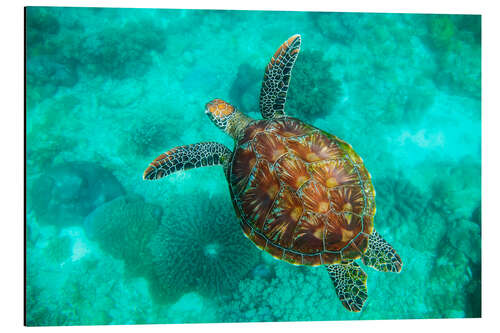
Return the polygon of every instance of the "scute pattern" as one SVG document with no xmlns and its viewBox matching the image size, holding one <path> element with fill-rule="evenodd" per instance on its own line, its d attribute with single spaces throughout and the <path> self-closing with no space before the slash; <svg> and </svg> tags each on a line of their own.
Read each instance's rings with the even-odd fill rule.
<svg viewBox="0 0 500 333">
<path fill-rule="evenodd" d="M 277 119 L 268 119 L 255 122 L 248 127 L 235 148 L 232 163 L 228 173 L 233 201 L 242 218 L 242 228 L 246 235 L 260 248 L 268 252 L 275 257 L 294 264 L 305 265 L 327 265 L 339 263 L 343 260 L 360 258 L 367 249 L 368 237 L 373 230 L 373 219 L 375 212 L 375 195 L 370 176 L 362 164 L 362 160 L 354 151 L 350 145 L 333 136 L 293 118 L 282 117 Z"/>
</svg>

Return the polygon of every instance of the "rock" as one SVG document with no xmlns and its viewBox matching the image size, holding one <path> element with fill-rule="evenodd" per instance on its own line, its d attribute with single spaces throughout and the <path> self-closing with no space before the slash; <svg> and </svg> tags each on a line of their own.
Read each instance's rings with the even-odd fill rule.
<svg viewBox="0 0 500 333">
<path fill-rule="evenodd" d="M 110 171 L 99 165 L 92 163 L 79 161 L 60 164 L 36 178 L 27 189 L 27 200 L 28 208 L 34 211 L 41 224 L 49 224 L 61 227 L 81 224 L 85 216 L 102 204 L 125 193 L 122 186 Z"/>
</svg>

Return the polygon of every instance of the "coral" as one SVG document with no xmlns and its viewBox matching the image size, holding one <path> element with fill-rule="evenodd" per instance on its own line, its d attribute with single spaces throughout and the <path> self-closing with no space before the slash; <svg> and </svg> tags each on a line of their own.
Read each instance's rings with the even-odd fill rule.
<svg viewBox="0 0 500 333">
<path fill-rule="evenodd" d="M 78 81 L 78 76 L 75 64 L 62 62 L 54 57 L 45 55 L 40 55 L 28 58 L 26 64 L 26 79 L 27 107 L 29 108 L 43 100 L 52 97 L 60 87 L 73 87 Z"/>
<path fill-rule="evenodd" d="M 312 12 L 308 13 L 310 18 L 316 26 L 321 34 L 328 39 L 337 43 L 349 45 L 355 40 L 358 22 L 362 15 L 354 13 L 332 13 Z"/>
<path fill-rule="evenodd" d="M 110 108 L 124 109 L 132 106 L 134 102 L 143 102 L 143 97 L 145 90 L 144 82 L 134 78 L 128 78 L 121 80 L 106 80 L 100 88 L 102 93 L 98 97 L 98 102 Z"/>
<path fill-rule="evenodd" d="M 287 102 L 286 106 L 288 114 L 309 118 L 313 118 L 330 111 L 338 102 L 342 94 L 341 82 L 333 78 L 330 72 L 331 63 L 324 59 L 323 54 L 319 51 L 302 51 L 298 57 L 292 73 L 292 76 L 287 96 Z"/>
<path fill-rule="evenodd" d="M 427 284 L 429 288 L 428 293 L 433 296 L 425 299 L 426 301 L 436 314 L 436 317 L 446 318 L 451 317 L 465 317 L 466 313 L 464 311 L 470 299 L 480 298 L 481 293 L 477 289 L 477 276 L 473 276 L 471 268 L 472 263 L 463 252 L 458 250 L 444 237 L 438 250 L 435 262 Z M 458 293 L 457 290 L 463 291 Z"/>
<path fill-rule="evenodd" d="M 449 227 L 447 234 L 448 239 L 451 245 L 461 252 L 475 264 L 479 264 L 481 259 L 481 233 L 480 226 L 468 220 L 455 220 Z"/>
<path fill-rule="evenodd" d="M 427 25 L 428 33 L 424 36 L 424 40 L 434 51 L 437 64 L 439 69 L 434 76 L 434 80 L 439 87 L 444 90 L 458 95 L 471 97 L 480 98 L 481 94 L 481 47 L 480 43 L 481 31 L 480 16 L 454 15 L 430 15 L 427 19 Z"/>
<path fill-rule="evenodd" d="M 282 321 L 332 320 L 343 311 L 334 289 L 333 285 L 326 271 L 323 267 L 316 268 L 296 267 L 283 262 L 277 262 L 272 263 L 276 270 L 276 276 L 270 282 L 258 277 L 241 281 L 238 288 L 227 302 L 218 308 L 218 316 L 221 321 L 228 322 Z"/>
<path fill-rule="evenodd" d="M 377 212 L 375 218 L 375 229 L 379 230 L 383 235 L 389 234 L 395 239 L 408 239 L 406 244 L 421 251 L 434 251 L 440 246 L 440 242 L 442 238 L 448 230 L 448 225 L 447 220 L 434 205 L 434 201 L 423 193 L 400 173 L 394 176 L 381 178 L 374 181 L 377 196 L 376 197 Z M 414 236 L 407 238 L 408 233 Z"/>
<path fill-rule="evenodd" d="M 73 243 L 71 237 L 67 235 L 63 235 L 56 238 L 51 239 L 47 245 L 43 250 L 43 255 L 49 260 L 59 264 L 63 262 L 67 259 L 72 256 L 72 247 Z"/>
<path fill-rule="evenodd" d="M 143 19 L 136 21 L 129 21 L 121 26 L 107 26 L 101 30 L 90 34 L 86 38 L 82 47 L 83 52 L 79 57 L 78 61 L 82 63 L 88 72 L 113 78 L 122 79 L 131 76 L 138 76 L 143 74 L 148 70 L 152 63 L 152 51 L 160 52 L 164 51 L 166 44 L 165 36 L 167 35 L 166 31 L 152 20 Z"/>
<path fill-rule="evenodd" d="M 151 271 L 151 254 L 147 245 L 155 232 L 161 219 L 162 211 L 160 207 L 146 203 L 142 198 L 135 196 L 121 196 L 110 201 L 96 208 L 85 220 L 85 229 L 90 239 L 97 241 L 102 249 L 116 258 L 124 261 L 126 269 L 133 275 L 139 275 L 148 276 Z"/>
<path fill-rule="evenodd" d="M 126 275 L 123 262 L 114 258 L 100 249 L 95 243 L 88 240 L 83 229 L 79 227 L 66 228 L 60 231 L 51 226 L 39 226 L 35 219 L 31 218 L 26 222 L 29 229 L 40 230 L 39 241 L 35 244 L 27 243 L 26 290 L 26 324 L 30 326 L 128 324 L 141 324 L 159 322 L 165 322 L 159 313 L 165 313 L 164 309 L 155 306 L 148 294 L 148 282 L 142 278 L 131 278 Z M 62 244 L 67 242 L 63 238 L 70 236 L 75 244 L 80 244 L 89 250 L 82 256 L 75 256 L 77 251 L 74 246 L 74 255 L 62 264 L 47 257 L 47 247 L 43 244 L 49 244 L 60 240 Z"/>
<path fill-rule="evenodd" d="M 128 140 L 124 141 L 124 148 L 135 154 L 142 156 L 146 156 L 150 157 L 164 148 L 166 139 L 171 132 L 163 123 L 160 123 L 154 119 L 148 118 L 142 118 L 134 122 L 130 131 L 129 134 Z"/>
<path fill-rule="evenodd" d="M 60 29 L 60 25 L 56 15 L 51 8 L 37 7 L 28 7 L 26 11 L 26 22 L 27 52 L 28 57 L 32 55 L 32 53 L 38 53 L 42 49 L 47 48 L 47 45 L 52 41 L 46 37 L 52 37 L 58 33 Z"/>
<path fill-rule="evenodd" d="M 27 194 L 27 202 L 28 210 L 32 210 L 38 218 L 41 224 L 49 224 L 61 227 L 80 224 L 86 215 L 100 205 L 124 193 L 122 186 L 111 173 L 110 171 L 97 164 L 88 162 L 78 161 L 55 165 L 50 170 L 43 173 L 28 183 Z"/>
<path fill-rule="evenodd" d="M 159 299 L 172 301 L 184 293 L 194 291 L 204 296 L 221 299 L 234 291 L 240 281 L 257 263 L 259 257 L 259 251 L 249 240 L 244 237 L 232 207 L 227 196 L 215 195 L 211 197 L 204 190 L 194 195 L 195 201 L 191 196 L 179 197 L 166 212 L 161 225 L 150 244 L 158 287 Z"/>
<path fill-rule="evenodd" d="M 47 103 L 40 104 L 37 108 L 27 108 L 27 142 L 26 140 L 27 165 L 34 174 L 38 173 L 53 167 L 57 156 L 62 153 L 69 153 L 71 156 L 78 145 L 85 142 L 85 138 L 77 138 L 75 134 L 82 126 L 81 115 L 78 108 L 81 106 L 81 99 L 74 94 L 70 93 L 50 99 Z"/>
<path fill-rule="evenodd" d="M 76 62 L 73 61 L 62 52 L 67 46 L 61 48 L 59 44 L 64 32 L 58 20 L 59 9 L 55 8 L 33 7 L 28 7 L 26 17 L 26 33 L 27 37 L 26 46 L 27 59 L 26 60 L 27 104 L 29 108 L 42 100 L 49 98 L 56 92 L 59 87 L 73 87 L 78 81 L 78 75 L 76 66 Z"/>
<path fill-rule="evenodd" d="M 388 123 L 413 123 L 423 118 L 426 112 L 433 104 L 435 97 L 435 87 L 432 81 L 419 76 L 408 83 L 399 85 L 394 87 L 392 92 L 388 94 L 384 111 L 378 119 L 381 121 Z"/>
<path fill-rule="evenodd" d="M 441 50 L 448 50 L 454 47 L 456 42 L 454 38 L 456 34 L 456 28 L 451 15 L 429 15 L 428 20 L 428 29 L 429 33 L 428 37 L 428 41 L 432 47 Z"/>
<path fill-rule="evenodd" d="M 193 292 L 183 295 L 178 301 L 171 306 L 167 314 L 169 323 L 190 323 L 211 322 L 215 322 L 214 308 L 212 304 L 198 294 Z"/>
<path fill-rule="evenodd" d="M 469 218 L 480 203 L 481 197 L 481 164 L 472 156 L 466 156 L 459 160 L 439 163 L 436 169 L 440 170 L 439 175 L 432 185 L 432 198 L 436 206 L 451 219 L 460 218 Z"/>
<path fill-rule="evenodd" d="M 383 223 L 385 224 L 389 223 L 393 226 L 401 225 L 410 221 L 419 219 L 427 208 L 429 204 L 428 199 L 412 184 L 399 172 L 394 175 L 373 180 L 376 192 L 377 218 L 382 218 L 389 221 Z"/>
</svg>

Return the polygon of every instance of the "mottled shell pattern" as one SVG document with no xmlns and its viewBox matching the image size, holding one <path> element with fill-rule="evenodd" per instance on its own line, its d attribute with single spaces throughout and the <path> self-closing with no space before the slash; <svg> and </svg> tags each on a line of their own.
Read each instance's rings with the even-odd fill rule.
<svg viewBox="0 0 500 333">
<path fill-rule="evenodd" d="M 361 158 L 357 155 L 349 144 L 336 137 L 291 117 L 253 121 L 238 140 L 227 175 L 234 206 L 241 219 L 241 223 L 244 233 L 258 247 L 266 251 L 276 258 L 298 265 L 308 265 L 312 266 L 334 264 L 346 259 L 358 259 L 367 248 L 369 234 L 373 232 L 373 220 L 375 213 L 375 194 L 370 175 L 364 166 Z"/>
</svg>

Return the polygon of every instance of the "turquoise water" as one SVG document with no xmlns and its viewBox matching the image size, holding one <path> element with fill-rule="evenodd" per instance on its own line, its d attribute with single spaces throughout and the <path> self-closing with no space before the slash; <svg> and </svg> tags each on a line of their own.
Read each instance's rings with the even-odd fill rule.
<svg viewBox="0 0 500 333">
<path fill-rule="evenodd" d="M 480 16 L 275 12 L 57 8 L 27 8 L 26 206 L 26 321 L 28 325 L 62 325 L 333 320 L 479 317 L 481 313 L 481 24 Z M 401 274 L 381 273 L 367 267 L 369 296 L 362 313 L 349 313 L 339 302 L 325 268 L 295 267 L 258 250 L 242 235 L 221 167 L 206 167 L 177 173 L 156 182 L 142 181 L 142 172 L 156 156 L 174 146 L 212 140 L 233 147 L 232 139 L 216 128 L 203 113 L 204 104 L 215 97 L 228 100 L 252 117 L 259 118 L 258 99 L 264 67 L 281 43 L 296 32 L 302 34 L 302 47 L 292 77 L 286 112 L 348 141 L 363 158 L 372 175 L 377 194 L 376 228 L 396 249 L 405 263 Z"/>
</svg>

